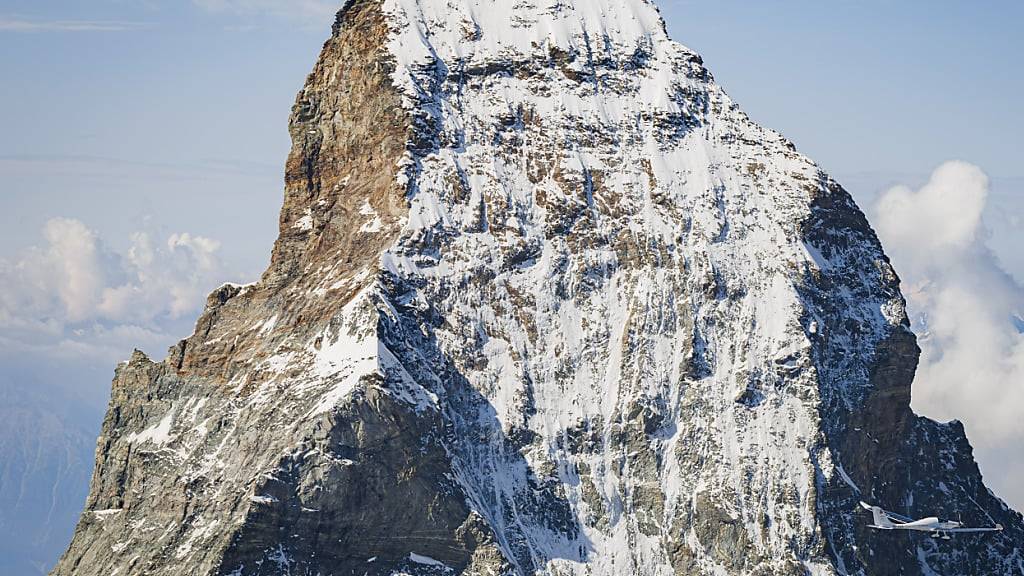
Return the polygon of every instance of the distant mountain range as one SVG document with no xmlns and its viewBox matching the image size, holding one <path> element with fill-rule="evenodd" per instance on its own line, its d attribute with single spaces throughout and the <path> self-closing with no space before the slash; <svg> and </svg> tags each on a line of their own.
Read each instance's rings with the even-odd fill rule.
<svg viewBox="0 0 1024 576">
<path fill-rule="evenodd" d="M 29 576 L 46 573 L 67 546 L 86 497 L 92 468 L 99 416 L 91 426 L 79 403 L 73 409 L 66 393 L 24 383 L 0 382 L 0 574 L 7 576 Z"/>
</svg>

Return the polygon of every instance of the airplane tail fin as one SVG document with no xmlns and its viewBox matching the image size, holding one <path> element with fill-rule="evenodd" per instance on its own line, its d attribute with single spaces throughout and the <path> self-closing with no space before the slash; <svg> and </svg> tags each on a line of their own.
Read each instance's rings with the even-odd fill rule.
<svg viewBox="0 0 1024 576">
<path fill-rule="evenodd" d="M 882 508 L 870 505 L 864 502 L 860 502 L 860 505 L 866 510 L 870 511 L 873 516 L 873 527 L 881 529 L 890 529 L 894 526 L 890 519 Z"/>
</svg>

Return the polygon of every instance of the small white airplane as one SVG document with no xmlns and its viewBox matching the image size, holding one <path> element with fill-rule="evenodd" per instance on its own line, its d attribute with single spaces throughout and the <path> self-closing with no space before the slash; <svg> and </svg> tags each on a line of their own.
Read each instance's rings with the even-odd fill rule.
<svg viewBox="0 0 1024 576">
<path fill-rule="evenodd" d="M 916 520 L 884 510 L 880 507 L 861 502 L 861 506 L 873 514 L 873 523 L 868 527 L 881 530 L 904 530 L 928 532 L 934 537 L 950 540 L 950 535 L 963 533 L 996 532 L 1003 530 L 1003 525 L 997 524 L 993 527 L 976 528 L 964 527 L 961 522 L 953 521 L 942 521 L 936 517 L 930 517 Z"/>
</svg>

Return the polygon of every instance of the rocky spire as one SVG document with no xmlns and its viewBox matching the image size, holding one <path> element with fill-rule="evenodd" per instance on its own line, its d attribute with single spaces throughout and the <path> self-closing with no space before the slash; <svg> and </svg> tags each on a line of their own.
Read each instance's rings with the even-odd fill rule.
<svg viewBox="0 0 1024 576">
<path fill-rule="evenodd" d="M 281 231 L 268 272 L 254 286 L 225 286 L 213 293 L 194 333 L 157 364 L 139 354 L 117 371 L 86 511 L 56 574 L 580 574 L 847 574 L 1016 573 L 1022 570 L 1022 520 L 984 488 L 961 427 L 917 418 L 908 407 L 918 353 L 895 275 L 868 223 L 846 192 L 779 135 L 753 124 L 713 81 L 696 54 L 669 39 L 653 4 L 644 0 L 350 0 L 340 12 L 333 32 L 293 109 Z M 956 511 L 969 520 L 1002 522 L 1005 533 L 946 541 L 869 532 L 855 505 L 862 498 L 905 513 Z"/>
</svg>

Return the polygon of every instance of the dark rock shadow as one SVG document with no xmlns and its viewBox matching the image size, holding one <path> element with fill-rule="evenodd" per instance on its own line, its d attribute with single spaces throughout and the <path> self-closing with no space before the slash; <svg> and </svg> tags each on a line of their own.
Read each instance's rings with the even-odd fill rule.
<svg viewBox="0 0 1024 576">
<path fill-rule="evenodd" d="M 410 304 L 424 299 L 415 297 L 419 287 L 407 284 L 390 274 L 384 282 L 386 297 L 396 313 L 381 320 L 381 341 L 417 383 L 438 396 L 442 414 L 442 442 L 451 459 L 457 484 L 464 490 L 472 507 L 493 530 L 498 543 L 518 574 L 532 574 L 556 558 L 585 563 L 594 549 L 564 493 L 565 488 L 558 477 L 541 475 L 525 459 L 520 450 L 540 439 L 527 429 L 513 428 L 510 434 L 506 434 L 494 406 L 466 378 L 440 348 L 435 332 L 446 321 L 432 305 L 423 311 Z"/>
</svg>

